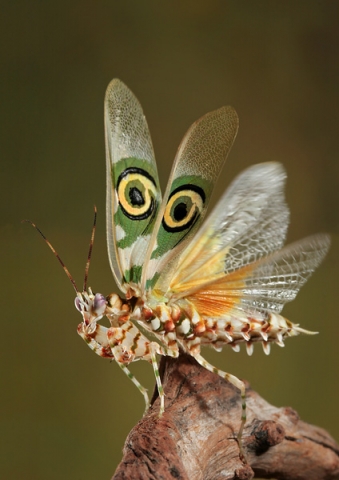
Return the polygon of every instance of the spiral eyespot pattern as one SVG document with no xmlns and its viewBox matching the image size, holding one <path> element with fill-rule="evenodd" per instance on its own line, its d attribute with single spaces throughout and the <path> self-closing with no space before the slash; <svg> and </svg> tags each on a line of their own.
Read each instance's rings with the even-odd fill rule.
<svg viewBox="0 0 339 480">
<path fill-rule="evenodd" d="M 142 220 L 148 218 L 155 210 L 156 204 L 157 188 L 155 180 L 148 172 L 143 169 L 135 167 L 131 167 L 124 170 L 120 175 L 117 182 L 117 193 L 120 206 L 125 216 L 132 220 Z"/>
<path fill-rule="evenodd" d="M 202 188 L 196 185 L 186 184 L 175 189 L 171 194 L 168 200 L 165 210 L 162 223 L 165 230 L 169 232 L 181 232 L 192 227 L 199 217 L 204 206 L 205 198 L 205 194 Z"/>
</svg>

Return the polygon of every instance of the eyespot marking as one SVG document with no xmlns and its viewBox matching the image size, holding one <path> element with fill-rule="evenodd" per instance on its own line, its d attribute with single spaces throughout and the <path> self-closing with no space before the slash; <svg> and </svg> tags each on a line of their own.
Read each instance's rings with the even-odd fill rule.
<svg viewBox="0 0 339 480">
<path fill-rule="evenodd" d="M 132 187 L 129 191 L 129 197 L 132 205 L 136 205 L 141 206 L 145 204 L 145 200 L 144 199 L 141 191 L 136 187 Z"/>
<path fill-rule="evenodd" d="M 203 189 L 197 185 L 189 184 L 188 184 L 177 187 L 171 194 L 167 203 L 163 218 L 163 227 L 168 232 L 179 232 L 191 228 L 199 217 L 204 205 L 205 199 L 205 194 Z"/>
<path fill-rule="evenodd" d="M 132 220 L 142 220 L 148 218 L 155 211 L 156 205 L 157 187 L 154 179 L 146 170 L 135 167 L 128 167 L 120 175 L 117 182 L 117 193 L 119 202 L 121 209 L 125 216 Z"/>
</svg>

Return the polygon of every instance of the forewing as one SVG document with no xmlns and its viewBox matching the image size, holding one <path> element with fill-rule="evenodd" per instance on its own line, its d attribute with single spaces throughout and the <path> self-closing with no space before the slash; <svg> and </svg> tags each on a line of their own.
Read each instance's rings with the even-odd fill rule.
<svg viewBox="0 0 339 480">
<path fill-rule="evenodd" d="M 238 118 L 236 112 L 230 107 L 223 107 L 204 116 L 190 127 L 179 147 L 156 225 L 154 229 L 146 259 L 146 267 L 143 271 L 142 288 L 148 291 L 154 289 L 158 290 L 163 293 L 167 291 L 169 283 L 177 264 L 181 252 L 198 228 L 205 214 L 213 187 L 235 138 L 238 127 Z"/>
<path fill-rule="evenodd" d="M 284 242 L 289 218 L 289 211 L 284 198 L 284 187 L 286 176 L 282 164 L 271 162 L 256 165 L 249 168 L 240 174 L 233 182 L 188 247 L 181 256 L 177 271 L 171 282 L 171 291 L 184 295 L 198 283 L 206 283 L 255 261 L 282 247 Z"/>
<path fill-rule="evenodd" d="M 328 235 L 320 234 L 312 236 L 290 245 L 255 262 L 237 269 L 210 283 L 202 285 L 195 291 L 185 297 L 194 304 L 199 314 L 211 317 L 228 317 L 235 309 L 237 317 L 241 317 L 241 311 L 246 316 L 265 315 L 270 312 L 280 313 L 285 303 L 293 300 L 301 287 L 321 262 L 329 249 L 330 239 Z"/>
<path fill-rule="evenodd" d="M 111 268 L 118 285 L 123 291 L 125 282 L 137 286 L 140 282 L 141 272 L 149 242 L 161 200 L 161 195 L 155 159 L 150 135 L 147 123 L 140 104 L 132 92 L 119 80 L 115 79 L 108 86 L 105 98 L 106 167 L 107 177 L 107 201 L 106 210 L 108 254 Z"/>
</svg>

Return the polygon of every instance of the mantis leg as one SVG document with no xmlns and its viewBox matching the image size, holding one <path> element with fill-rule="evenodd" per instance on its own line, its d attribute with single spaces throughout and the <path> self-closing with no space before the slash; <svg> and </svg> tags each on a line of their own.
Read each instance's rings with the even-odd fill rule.
<svg viewBox="0 0 339 480">
<path fill-rule="evenodd" d="M 146 413 L 148 409 L 150 404 L 148 395 L 146 387 L 145 389 L 136 378 L 124 364 L 122 363 L 117 362 L 119 366 L 122 370 L 138 389 L 143 396 L 144 396 L 145 404 L 145 413 Z"/>
<path fill-rule="evenodd" d="M 161 417 L 165 409 L 164 400 L 165 396 L 163 388 L 160 377 L 156 355 L 154 352 L 151 355 L 151 360 L 154 372 L 157 385 L 157 387 L 160 399 L 160 406 L 159 417 Z"/>
</svg>

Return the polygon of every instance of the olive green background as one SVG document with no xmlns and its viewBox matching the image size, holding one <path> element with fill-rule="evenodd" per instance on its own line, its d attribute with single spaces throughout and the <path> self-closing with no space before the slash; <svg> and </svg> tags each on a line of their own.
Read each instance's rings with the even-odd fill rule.
<svg viewBox="0 0 339 480">
<path fill-rule="evenodd" d="M 319 231 L 331 232 L 333 241 L 328 257 L 297 298 L 283 312 L 290 320 L 312 330 L 319 330 L 321 335 L 288 340 L 285 349 L 274 346 L 268 358 L 257 345 L 252 358 L 227 350 L 219 354 L 206 351 L 206 357 L 217 366 L 246 379 L 272 404 L 293 406 L 304 420 L 326 428 L 339 440 L 338 401 L 338 253 L 339 147 L 338 143 L 339 27 L 339 3 L 331 1 L 190 0 L 169 2 L 88 0 L 50 1 L 1 1 L 1 256 L 1 340 L 0 477 L 4 479 L 109 479 L 118 464 L 126 435 L 143 414 L 143 398 L 116 365 L 94 355 L 75 332 L 81 318 L 73 305 L 74 291 L 64 272 L 38 234 L 28 225 L 19 222 L 27 217 L 35 222 L 50 239 L 81 288 L 93 216 L 93 204 L 98 206 L 98 226 L 89 283 L 97 291 L 107 295 L 115 288 L 107 257 L 105 241 L 105 181 L 103 107 L 104 90 L 112 77 L 120 77 L 141 100 L 151 130 L 163 189 L 179 142 L 191 123 L 203 114 L 228 103 L 235 107 L 240 117 L 240 131 L 217 187 L 216 199 L 238 172 L 255 163 L 274 160 L 281 161 L 288 171 L 287 198 L 292 212 L 289 242 Z M 151 366 L 141 361 L 131 369 L 151 391 L 154 383 Z"/>
</svg>

